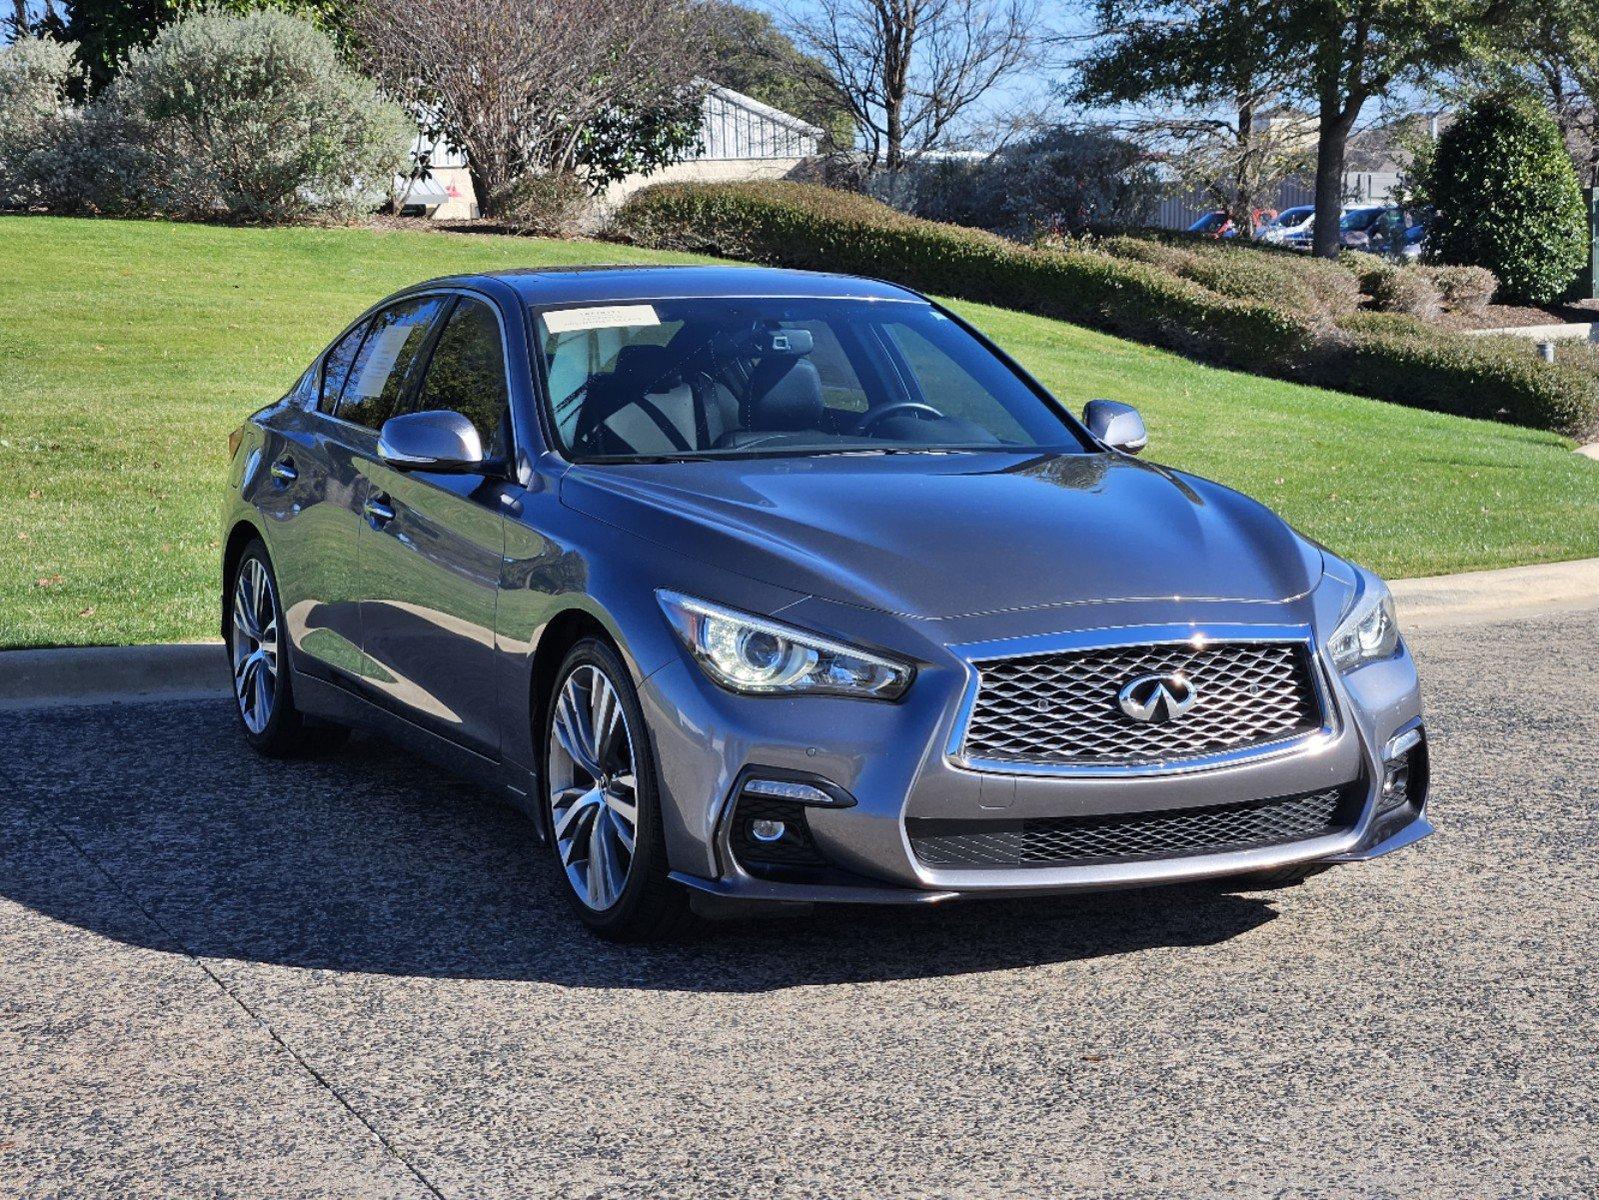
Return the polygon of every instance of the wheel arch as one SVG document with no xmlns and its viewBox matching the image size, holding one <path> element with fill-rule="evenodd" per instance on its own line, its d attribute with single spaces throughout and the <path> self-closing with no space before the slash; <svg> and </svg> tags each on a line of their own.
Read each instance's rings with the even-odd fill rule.
<svg viewBox="0 0 1599 1200">
<path fill-rule="evenodd" d="M 604 622 L 588 609 L 574 606 L 561 611 L 548 622 L 534 649 L 529 682 L 529 710 L 532 715 L 532 729 L 534 761 L 538 761 L 547 701 L 561 664 L 573 646 L 586 637 L 594 637 L 622 654 L 617 638 Z"/>
<path fill-rule="evenodd" d="M 246 547 L 254 540 L 265 540 L 262 532 L 255 523 L 247 519 L 240 519 L 234 523 L 225 540 L 222 561 L 222 581 L 219 618 L 223 637 L 227 638 L 229 594 L 236 569 Z"/>
</svg>

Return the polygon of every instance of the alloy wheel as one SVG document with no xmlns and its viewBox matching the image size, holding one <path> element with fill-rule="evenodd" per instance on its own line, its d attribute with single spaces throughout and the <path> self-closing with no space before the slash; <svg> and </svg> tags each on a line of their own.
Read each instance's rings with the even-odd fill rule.
<svg viewBox="0 0 1599 1200">
<path fill-rule="evenodd" d="M 258 558 L 249 557 L 242 563 L 233 592 L 231 654 L 236 698 L 246 727 L 253 734 L 261 734 L 270 722 L 275 700 L 278 665 L 278 626 L 271 585 L 265 566 Z"/>
<path fill-rule="evenodd" d="M 550 815 L 557 853 L 575 894 L 591 911 L 606 911 L 620 898 L 632 867 L 638 822 L 638 798 L 633 737 L 617 688 L 601 668 L 584 662 L 572 670 L 559 691 L 553 715 L 547 757 Z"/>
</svg>

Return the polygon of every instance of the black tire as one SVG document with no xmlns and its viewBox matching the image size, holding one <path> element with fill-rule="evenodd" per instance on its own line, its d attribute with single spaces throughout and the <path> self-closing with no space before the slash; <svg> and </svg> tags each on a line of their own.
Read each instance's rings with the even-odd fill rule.
<svg viewBox="0 0 1599 1200">
<path fill-rule="evenodd" d="M 593 637 L 576 643 L 565 658 L 544 701 L 538 749 L 541 786 L 540 815 L 546 826 L 544 839 L 559 877 L 558 886 L 585 927 L 601 937 L 618 942 L 650 942 L 680 937 L 699 924 L 689 906 L 686 889 L 670 880 L 660 801 L 659 776 L 637 692 L 625 665 L 613 647 Z M 574 674 L 598 669 L 614 690 L 626 721 L 626 740 L 631 753 L 636 820 L 625 882 L 609 905 L 597 910 L 579 893 L 555 827 L 557 819 L 552 798 L 552 750 L 558 701 Z"/>
<path fill-rule="evenodd" d="M 1306 863 L 1239 875 L 1229 876 L 1217 881 L 1222 890 L 1233 891 L 1274 890 L 1298 886 L 1308 879 L 1331 869 L 1330 864 L 1316 863 Z"/>
<path fill-rule="evenodd" d="M 226 583 L 224 631 L 230 670 L 235 686 L 233 709 L 247 741 L 256 752 L 272 757 L 313 757 L 337 748 L 348 738 L 349 730 L 342 726 L 308 720 L 294 704 L 286 628 L 276 579 L 265 545 L 257 538 L 246 546 Z M 265 613 L 270 612 L 273 652 L 271 656 L 270 685 L 255 691 L 256 675 L 250 674 L 248 686 L 241 686 L 239 671 L 242 637 L 236 606 L 241 586 L 254 596 L 258 628 L 266 630 Z M 250 709 L 265 698 L 265 721 L 252 717 Z M 252 637 L 242 656 L 262 648 L 264 641 Z"/>
</svg>

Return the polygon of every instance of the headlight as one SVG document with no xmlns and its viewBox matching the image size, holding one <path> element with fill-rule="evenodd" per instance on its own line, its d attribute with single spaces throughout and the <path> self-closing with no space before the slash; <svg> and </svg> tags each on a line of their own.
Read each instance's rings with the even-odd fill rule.
<svg viewBox="0 0 1599 1200">
<path fill-rule="evenodd" d="M 662 589 L 656 595 L 667 617 L 694 658 L 715 682 L 735 692 L 758 694 L 826 694 L 891 699 L 901 696 L 913 678 L 914 668 L 771 621 Z"/>
<path fill-rule="evenodd" d="M 1361 575 L 1365 588 L 1351 609 L 1340 622 L 1329 641 L 1329 650 L 1336 666 L 1342 671 L 1347 672 L 1367 662 L 1391 657 L 1398 648 L 1399 634 L 1392 597 L 1387 587 L 1375 576 L 1363 571 Z"/>
</svg>

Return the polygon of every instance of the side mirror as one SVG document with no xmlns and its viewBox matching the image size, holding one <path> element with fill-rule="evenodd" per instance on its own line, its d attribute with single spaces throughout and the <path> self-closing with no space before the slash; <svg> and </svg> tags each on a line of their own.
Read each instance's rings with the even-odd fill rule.
<svg viewBox="0 0 1599 1200">
<path fill-rule="evenodd" d="M 486 461 L 479 434 L 475 427 L 465 416 L 453 411 L 433 410 L 400 415 L 385 421 L 380 430 L 377 452 L 381 460 L 396 469 L 468 473 L 484 471 Z"/>
<path fill-rule="evenodd" d="M 1084 409 L 1084 420 L 1091 433 L 1110 448 L 1130 454 L 1138 454 L 1147 446 L 1148 438 L 1146 427 L 1137 409 L 1130 405 L 1106 399 L 1089 400 Z"/>
</svg>

